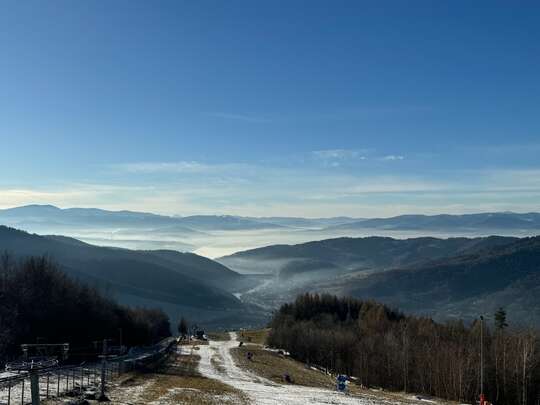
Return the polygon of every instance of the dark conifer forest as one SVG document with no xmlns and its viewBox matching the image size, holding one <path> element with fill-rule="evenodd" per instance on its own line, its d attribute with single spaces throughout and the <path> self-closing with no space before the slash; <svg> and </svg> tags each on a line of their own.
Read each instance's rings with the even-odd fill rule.
<svg viewBox="0 0 540 405">
<path fill-rule="evenodd" d="M 474 403 L 480 393 L 481 375 L 481 337 L 483 334 L 484 368 L 484 391 L 491 402 L 501 404 L 537 404 L 540 397 L 540 342 L 538 331 L 513 328 L 511 316 L 502 309 L 491 315 L 483 323 L 479 320 L 468 325 L 460 321 L 437 323 L 427 318 L 408 316 L 375 302 L 326 295 L 306 294 L 298 297 L 294 303 L 283 305 L 273 317 L 268 343 L 272 346 L 289 351 L 295 359 L 325 368 L 336 373 L 344 373 L 358 378 L 357 382 L 367 387 L 376 387 L 431 395 L 452 400 Z"/>
</svg>

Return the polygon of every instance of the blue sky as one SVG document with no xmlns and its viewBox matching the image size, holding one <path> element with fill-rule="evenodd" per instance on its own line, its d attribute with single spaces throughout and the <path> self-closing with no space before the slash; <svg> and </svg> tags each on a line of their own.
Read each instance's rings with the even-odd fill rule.
<svg viewBox="0 0 540 405">
<path fill-rule="evenodd" d="M 0 6 L 0 142 L 0 207 L 32 203 L 142 210 L 171 214 L 224 213 L 244 215 L 359 216 L 385 216 L 410 213 L 501 211 L 540 211 L 540 6 L 539 2 L 457 1 L 372 2 L 350 1 L 39 1 L 3 1 Z"/>
</svg>

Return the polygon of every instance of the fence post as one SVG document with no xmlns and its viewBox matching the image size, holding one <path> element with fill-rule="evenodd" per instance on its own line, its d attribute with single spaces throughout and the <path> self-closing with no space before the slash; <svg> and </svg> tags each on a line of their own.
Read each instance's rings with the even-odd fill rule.
<svg viewBox="0 0 540 405">
<path fill-rule="evenodd" d="M 21 402 L 22 405 L 24 405 L 24 391 L 25 393 L 24 387 L 25 383 L 24 385 L 25 380 L 23 376 L 22 385 Z"/>
<path fill-rule="evenodd" d="M 99 399 L 100 400 L 106 400 L 105 390 L 106 382 L 106 371 L 107 364 L 106 360 L 107 350 L 107 341 L 105 338 L 103 341 L 103 358 L 102 362 L 101 379 L 101 393 Z"/>
<path fill-rule="evenodd" d="M 48 400 L 49 396 L 49 387 L 50 373 L 47 373 L 46 388 L 46 397 Z"/>
<path fill-rule="evenodd" d="M 57 375 L 57 397 L 59 396 L 60 384 L 60 370 Z"/>
<path fill-rule="evenodd" d="M 106 374 L 106 362 L 105 357 L 102 362 L 101 377 L 101 392 L 100 399 L 102 399 L 106 398 L 105 394 Z"/>
<path fill-rule="evenodd" d="M 31 395 L 31 397 L 32 405 L 38 405 L 40 404 L 39 379 L 39 374 L 35 371 L 31 370 L 30 373 Z"/>
<path fill-rule="evenodd" d="M 11 381 L 9 381 L 8 384 L 8 396 L 7 405 L 10 405 L 11 401 Z"/>
</svg>

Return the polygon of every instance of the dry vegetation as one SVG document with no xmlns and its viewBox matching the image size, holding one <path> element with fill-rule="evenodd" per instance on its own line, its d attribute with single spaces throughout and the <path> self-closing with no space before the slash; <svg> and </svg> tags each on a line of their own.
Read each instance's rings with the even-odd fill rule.
<svg viewBox="0 0 540 405">
<path fill-rule="evenodd" d="M 256 344 L 245 344 L 244 346 L 232 349 L 231 352 L 236 364 L 242 368 L 250 371 L 255 374 L 268 379 L 274 382 L 284 384 L 289 384 L 284 381 L 284 376 L 287 372 L 292 380 L 292 384 L 333 390 L 336 388 L 335 383 L 335 376 L 329 375 L 322 371 L 310 367 L 289 357 L 276 352 L 267 350 Z M 381 399 L 402 404 L 418 404 L 418 400 L 411 394 L 400 392 L 391 392 L 380 389 L 366 389 L 354 383 L 349 385 L 349 393 L 366 398 Z M 267 329 L 263 331 L 246 331 L 246 334 L 261 336 L 267 333 Z M 253 360 L 249 361 L 247 358 L 248 351 L 254 354 Z M 438 399 L 437 403 L 451 403 Z"/>
<path fill-rule="evenodd" d="M 209 344 L 208 341 L 201 340 L 195 339 L 188 340 L 186 339 L 187 340 L 182 340 L 178 342 L 178 345 L 181 346 L 185 347 L 186 346 L 192 346 L 194 347 L 202 345 L 207 345 Z"/>
<path fill-rule="evenodd" d="M 226 341 L 230 340 L 230 336 L 228 332 L 220 331 L 216 332 L 212 332 L 208 333 L 208 337 L 210 340 L 217 341 Z"/>
<path fill-rule="evenodd" d="M 197 371 L 197 366 L 199 359 L 196 349 L 189 354 L 174 354 L 165 365 L 153 373 L 143 374 L 134 374 L 120 382 L 116 388 L 110 392 L 110 396 L 113 404 L 118 403 L 143 404 L 186 404 L 199 405 L 222 404 L 247 404 L 246 399 L 242 393 L 229 386 L 218 381 L 202 377 Z"/>
<path fill-rule="evenodd" d="M 231 352 L 236 363 L 242 368 L 250 371 L 258 375 L 278 383 L 284 383 L 284 376 L 287 372 L 293 380 L 293 384 L 316 387 L 321 387 L 333 389 L 334 385 L 333 379 L 329 376 L 322 372 L 313 370 L 298 362 L 277 353 L 266 350 L 258 346 L 248 344 L 241 347 L 232 349 Z M 247 359 L 247 352 L 251 352 L 255 355 L 251 361 Z"/>
<path fill-rule="evenodd" d="M 243 330 L 238 333 L 239 339 L 240 340 L 246 343 L 250 343 L 263 345 L 267 343 L 266 342 L 270 329 L 261 329 L 257 330 Z"/>
</svg>

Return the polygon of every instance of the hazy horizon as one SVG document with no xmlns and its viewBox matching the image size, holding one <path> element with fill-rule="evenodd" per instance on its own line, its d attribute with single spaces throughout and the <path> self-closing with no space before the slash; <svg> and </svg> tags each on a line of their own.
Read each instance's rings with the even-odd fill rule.
<svg viewBox="0 0 540 405">
<path fill-rule="evenodd" d="M 244 215 L 232 214 L 224 212 L 214 212 L 210 211 L 203 213 L 180 213 L 170 214 L 163 212 L 143 210 L 123 209 L 119 208 L 115 209 L 110 209 L 105 207 L 84 205 L 74 206 L 64 206 L 42 202 L 38 203 L 32 202 L 19 205 L 0 205 L 0 210 L 8 210 L 12 209 L 36 206 L 40 206 L 44 207 L 49 206 L 63 210 L 76 209 L 97 209 L 112 212 L 129 212 L 164 216 L 168 216 L 173 218 L 178 217 L 178 218 L 194 216 L 220 216 L 224 217 L 231 216 L 250 218 L 257 218 L 261 219 L 268 218 L 288 218 L 317 219 L 347 218 L 360 220 L 369 219 L 385 219 L 402 216 L 413 215 L 427 216 L 448 215 L 457 215 L 492 214 L 514 213 L 517 214 L 523 214 L 540 213 L 540 206 L 538 211 L 517 211 L 513 210 L 491 211 L 480 211 L 472 209 L 467 211 L 431 213 L 419 212 L 415 211 L 411 212 L 397 213 L 396 215 L 382 216 L 355 216 L 343 215 L 339 213 L 331 214 L 327 216 L 311 216 L 273 215 Z"/>
<path fill-rule="evenodd" d="M 424 227 L 419 222 L 418 229 L 409 229 L 398 221 L 392 226 L 387 226 L 344 229 L 335 225 L 346 225 L 369 220 L 369 218 L 354 219 L 342 217 L 335 220 L 316 219 L 298 222 L 288 222 L 285 216 L 283 222 L 267 217 L 260 222 L 253 222 L 253 217 L 243 217 L 251 220 L 247 224 L 237 223 L 222 224 L 220 220 L 221 216 L 209 216 L 210 221 L 179 224 L 179 220 L 191 218 L 189 216 L 173 217 L 157 222 L 124 222 L 124 216 L 108 212 L 98 222 L 92 214 L 95 207 L 87 208 L 88 212 L 79 212 L 72 217 L 69 209 L 63 209 L 50 205 L 31 205 L 14 208 L 10 215 L 0 216 L 0 224 L 5 224 L 31 232 L 44 235 L 51 234 L 70 236 L 95 245 L 148 250 L 169 249 L 196 253 L 213 259 L 245 250 L 278 244 L 295 244 L 318 240 L 346 237 L 386 236 L 401 239 L 428 236 L 440 238 L 489 236 L 494 234 L 508 236 L 532 236 L 540 233 L 540 223 L 536 220 L 537 227 L 520 228 L 520 221 L 528 222 L 528 217 L 511 224 L 498 222 L 487 227 L 462 224 L 458 226 L 443 223 L 434 227 Z M 497 213 L 476 213 L 488 217 Z M 526 215 L 526 214 L 498 213 L 500 215 Z M 143 216 L 154 213 L 145 212 Z M 258 223 L 260 227 L 253 228 Z M 273 228 L 267 225 L 278 226 Z M 124 211 L 116 211 L 120 214 Z"/>
</svg>

